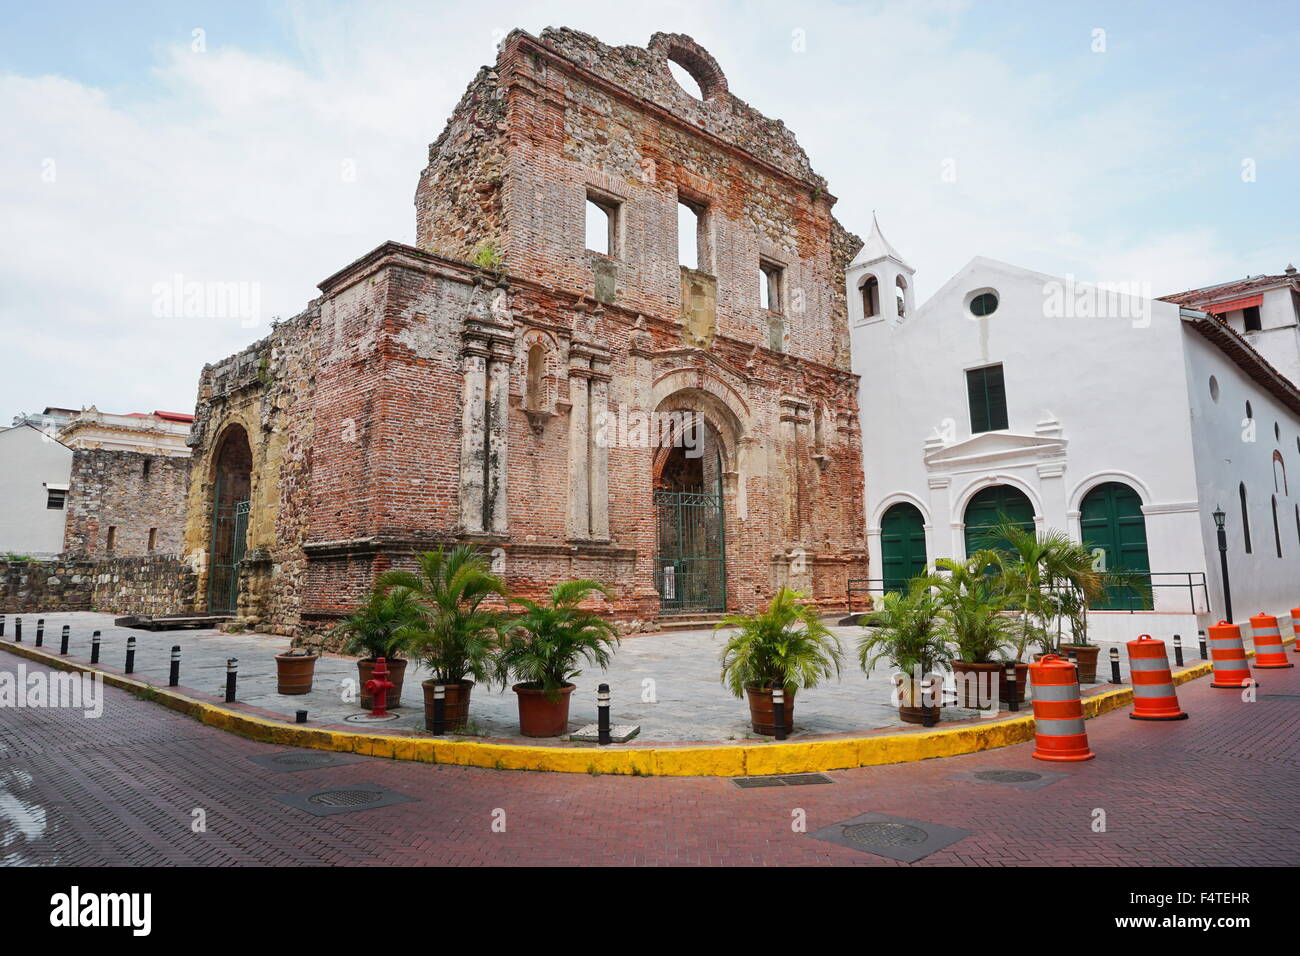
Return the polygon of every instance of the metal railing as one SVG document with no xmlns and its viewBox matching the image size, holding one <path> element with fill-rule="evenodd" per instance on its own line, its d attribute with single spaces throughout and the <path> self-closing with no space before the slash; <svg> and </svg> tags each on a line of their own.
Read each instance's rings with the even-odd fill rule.
<svg viewBox="0 0 1300 956">
<path fill-rule="evenodd" d="M 1102 578 L 1112 578 L 1115 583 L 1106 585 L 1107 594 L 1113 598 L 1114 592 L 1122 588 L 1132 595 L 1132 603 L 1140 606 L 1117 608 L 1093 605 L 1089 610 L 1116 610 L 1132 612 L 1142 610 L 1151 610 L 1154 604 L 1152 592 L 1155 588 L 1171 588 L 1185 590 L 1188 598 L 1188 613 L 1212 614 L 1206 572 L 1184 572 L 1101 572 Z M 888 590 L 903 590 L 907 582 L 899 582 L 895 579 L 873 578 L 852 578 L 847 581 L 846 594 L 849 614 L 854 613 L 854 595 L 862 595 L 868 597 L 883 595 Z M 1196 599 L 1198 590 L 1203 600 L 1203 610 L 1198 610 Z M 1146 580 L 1134 583 L 1135 576 Z M 1053 591 L 1060 589 L 1048 588 Z"/>
</svg>

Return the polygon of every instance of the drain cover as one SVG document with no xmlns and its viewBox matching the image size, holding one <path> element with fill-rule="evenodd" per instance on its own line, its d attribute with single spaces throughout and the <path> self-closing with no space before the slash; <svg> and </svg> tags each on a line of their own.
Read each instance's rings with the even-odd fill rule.
<svg viewBox="0 0 1300 956">
<path fill-rule="evenodd" d="M 328 787 L 305 792 L 275 795 L 275 799 L 290 806 L 320 816 L 368 810 L 411 801 L 415 799 L 374 784 L 353 784 L 347 787 Z"/>
<path fill-rule="evenodd" d="M 274 755 L 272 762 L 279 766 L 305 767 L 329 764 L 333 762 L 331 755 L 326 753 L 290 753 Z"/>
<path fill-rule="evenodd" d="M 969 831 L 932 823 L 877 813 L 869 813 L 822 828 L 811 834 L 812 838 L 851 849 L 910 863 L 915 862 L 970 835 Z"/>
<path fill-rule="evenodd" d="M 864 847 L 907 847 L 923 844 L 928 838 L 926 831 L 918 827 L 895 823 L 860 823 L 844 826 L 843 835 L 854 843 Z"/>
<path fill-rule="evenodd" d="M 1004 783 L 1025 783 L 1042 779 L 1042 774 L 1027 771 L 994 769 L 996 770 L 975 771 L 974 776 L 979 780 Z"/>
<path fill-rule="evenodd" d="M 741 788 L 752 788 L 786 786 L 796 786 L 822 784 L 829 784 L 833 782 L 831 778 L 819 773 L 806 773 L 775 776 L 761 776 L 737 778 L 732 778 L 735 785 Z"/>
<path fill-rule="evenodd" d="M 362 761 L 366 758 L 354 754 L 314 750 L 299 750 L 268 754 L 249 755 L 252 761 L 271 771 L 280 772 L 289 772 L 331 767 Z"/>
<path fill-rule="evenodd" d="M 320 793 L 313 794 L 307 798 L 310 803 L 320 806 L 335 808 L 364 806 L 380 801 L 384 796 L 382 792 L 361 790 L 333 790 Z"/>
</svg>

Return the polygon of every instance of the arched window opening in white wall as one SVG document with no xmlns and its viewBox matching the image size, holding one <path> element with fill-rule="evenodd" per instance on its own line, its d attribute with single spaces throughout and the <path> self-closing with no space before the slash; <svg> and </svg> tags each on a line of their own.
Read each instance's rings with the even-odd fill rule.
<svg viewBox="0 0 1300 956">
<path fill-rule="evenodd" d="M 1277 498 L 1275 494 L 1271 499 L 1273 526 L 1275 537 L 1275 541 L 1276 555 L 1279 559 L 1283 557 L 1277 508 Z"/>
<path fill-rule="evenodd" d="M 1250 529 L 1247 496 L 1247 492 L 1243 481 L 1239 486 L 1239 494 L 1243 537 L 1245 552 L 1249 554 L 1253 553 Z"/>
<path fill-rule="evenodd" d="M 906 317 L 906 296 L 907 284 L 903 276 L 899 275 L 896 280 L 896 290 L 897 314 L 900 319 Z"/>
<path fill-rule="evenodd" d="M 879 313 L 878 282 L 874 275 L 868 275 L 860 286 L 861 290 L 864 318 L 876 317 Z"/>
<path fill-rule="evenodd" d="M 1217 404 L 1220 397 L 1220 387 L 1216 376 L 1211 375 L 1209 379 L 1209 390 L 1212 400 Z"/>
<path fill-rule="evenodd" d="M 1275 450 L 1273 454 L 1273 470 L 1275 486 L 1275 492 L 1281 492 L 1284 496 L 1289 496 L 1289 490 L 1284 460 L 1279 450 Z"/>
</svg>

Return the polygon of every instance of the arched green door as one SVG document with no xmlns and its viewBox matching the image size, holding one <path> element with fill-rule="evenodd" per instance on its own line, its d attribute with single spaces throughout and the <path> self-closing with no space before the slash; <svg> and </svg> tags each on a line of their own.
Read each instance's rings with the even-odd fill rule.
<svg viewBox="0 0 1300 956">
<path fill-rule="evenodd" d="M 1009 545 L 1004 536 L 994 532 L 994 527 L 1009 521 L 1031 532 L 1035 529 L 1033 505 L 1025 494 L 1014 487 L 1003 485 L 996 485 L 979 491 L 967 504 L 964 516 L 966 553 L 967 557 L 982 549 L 1009 549 Z"/>
<path fill-rule="evenodd" d="M 892 505 L 885 513 L 881 522 L 881 543 L 883 591 L 903 591 L 911 578 L 924 572 L 927 564 L 926 547 L 923 516 L 915 505 L 905 502 Z"/>
<path fill-rule="evenodd" d="M 1132 575 L 1132 580 L 1111 584 L 1095 607 L 1099 609 L 1126 610 L 1148 609 L 1152 608 L 1147 544 L 1140 496 L 1129 486 L 1119 482 L 1106 482 L 1092 489 L 1083 499 L 1080 509 L 1081 538 L 1085 546 L 1092 551 L 1104 551 L 1104 563 L 1100 569 L 1109 572 L 1126 572 Z"/>
</svg>

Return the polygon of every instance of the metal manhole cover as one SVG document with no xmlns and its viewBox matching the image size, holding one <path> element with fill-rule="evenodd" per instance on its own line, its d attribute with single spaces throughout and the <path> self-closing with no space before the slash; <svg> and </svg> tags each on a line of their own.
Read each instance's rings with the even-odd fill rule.
<svg viewBox="0 0 1300 956">
<path fill-rule="evenodd" d="M 1024 783 L 1043 779 L 1041 774 L 1027 771 L 1015 770 L 996 770 L 976 771 L 974 775 L 978 780 L 1006 783 Z"/>
<path fill-rule="evenodd" d="M 288 753 L 273 755 L 272 762 L 277 765 L 298 767 L 303 766 L 314 766 L 334 763 L 334 755 L 327 753 Z"/>
<path fill-rule="evenodd" d="M 902 847 L 915 846 L 926 842 L 928 838 L 926 831 L 918 827 L 895 823 L 860 823 L 844 826 L 842 835 L 857 845 L 865 847 Z"/>
<path fill-rule="evenodd" d="M 334 790 L 311 795 L 306 799 L 311 803 L 328 807 L 358 807 L 381 801 L 384 797 L 383 792 L 362 790 Z"/>
</svg>

